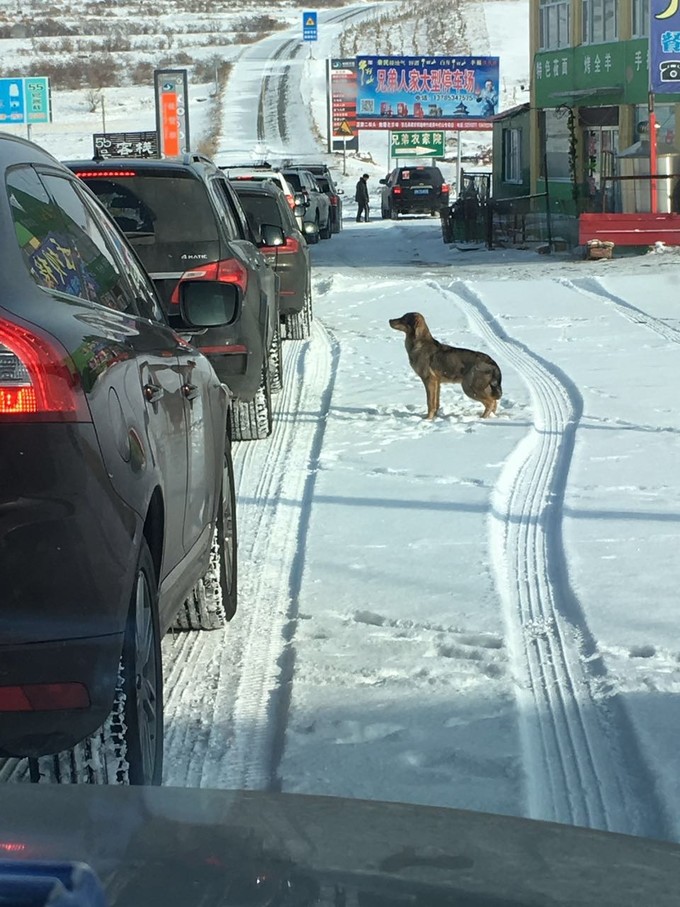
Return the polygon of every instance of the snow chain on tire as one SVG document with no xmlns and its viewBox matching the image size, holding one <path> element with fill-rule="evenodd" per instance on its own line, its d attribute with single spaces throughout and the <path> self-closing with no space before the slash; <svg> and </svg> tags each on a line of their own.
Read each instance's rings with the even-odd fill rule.
<svg viewBox="0 0 680 907">
<path fill-rule="evenodd" d="M 286 316 L 286 335 L 287 339 L 303 340 L 309 338 L 311 334 L 312 308 L 311 291 L 306 296 L 304 306 L 300 312 Z"/>
<path fill-rule="evenodd" d="M 180 630 L 212 630 L 222 628 L 226 623 L 226 616 L 223 602 L 220 578 L 220 557 L 218 531 L 214 529 L 209 568 L 206 573 L 195 586 L 190 597 L 185 600 L 174 621 L 173 628 Z"/>
<path fill-rule="evenodd" d="M 265 362 L 262 379 L 254 399 L 247 403 L 240 400 L 233 401 L 232 410 L 232 440 L 237 441 L 265 439 L 271 433 L 272 423 L 271 401 L 268 371 L 268 367 Z"/>
<path fill-rule="evenodd" d="M 29 760 L 30 780 L 35 783 L 84 784 L 129 784 L 129 765 L 127 759 L 126 727 L 124 714 L 125 702 L 123 664 L 121 659 L 112 709 L 102 727 L 92 735 L 79 743 L 71 749 L 51 756 L 45 756 Z"/>
<path fill-rule="evenodd" d="M 283 369 L 281 331 L 280 324 L 276 329 L 270 352 L 269 360 L 270 382 L 271 392 L 276 394 L 283 390 Z"/>
</svg>

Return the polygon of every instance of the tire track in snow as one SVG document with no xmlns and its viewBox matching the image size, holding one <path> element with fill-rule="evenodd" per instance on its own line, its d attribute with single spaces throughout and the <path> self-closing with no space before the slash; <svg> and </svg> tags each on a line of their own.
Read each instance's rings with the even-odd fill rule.
<svg viewBox="0 0 680 907">
<path fill-rule="evenodd" d="M 676 328 L 662 320 L 648 313 L 609 291 L 603 286 L 598 278 L 587 278 L 572 280 L 564 278 L 557 282 L 565 286 L 585 295 L 609 302 L 619 309 L 620 313 L 630 321 L 636 324 L 641 324 L 665 339 L 675 343 L 680 343 L 680 329 Z"/>
<path fill-rule="evenodd" d="M 168 674 L 166 753 L 166 783 L 182 786 L 265 789 L 271 785 L 275 741 L 280 735 L 281 718 L 275 713 L 283 700 L 276 694 L 281 682 L 281 661 L 287 644 L 286 631 L 296 604 L 290 594 L 296 587 L 295 573 L 302 570 L 304 531 L 309 503 L 310 464 L 335 370 L 330 342 L 321 324 L 313 322 L 313 342 L 284 342 L 284 389 L 277 399 L 274 434 L 267 440 L 236 445 L 235 456 L 239 526 L 239 612 L 226 631 L 187 634 L 178 649 L 171 648 L 165 663 Z M 201 686 L 213 691 L 209 702 L 194 701 L 197 671 Z"/>
<path fill-rule="evenodd" d="M 562 535 L 562 508 L 577 428 L 582 412 L 582 400 L 577 388 L 565 374 L 509 336 L 487 310 L 478 295 L 462 281 L 441 292 L 457 301 L 474 327 L 498 353 L 503 362 L 510 362 L 530 387 L 535 424 L 508 458 L 494 490 L 490 523 L 491 554 L 508 633 L 508 646 L 515 671 L 530 817 L 651 837 L 667 837 L 667 820 L 660 802 L 648 792 L 656 790 L 622 701 L 611 695 L 605 668 L 579 602 L 570 585 Z"/>
</svg>

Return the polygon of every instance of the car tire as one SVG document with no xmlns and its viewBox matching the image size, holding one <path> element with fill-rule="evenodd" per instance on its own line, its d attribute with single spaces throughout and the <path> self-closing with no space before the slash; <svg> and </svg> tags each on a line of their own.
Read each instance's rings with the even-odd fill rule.
<svg viewBox="0 0 680 907">
<path fill-rule="evenodd" d="M 225 453 L 222 484 L 216 525 L 214 529 L 208 570 L 198 582 L 180 609 L 173 625 L 173 629 L 185 631 L 221 629 L 234 615 L 237 608 L 237 534 L 235 484 L 231 446 L 228 440 Z"/>
<path fill-rule="evenodd" d="M 269 368 L 271 392 L 276 394 L 283 390 L 283 367 L 282 346 L 281 329 L 279 324 L 276 329 L 274 337 L 270 351 L 268 364 Z"/>
<path fill-rule="evenodd" d="M 161 784 L 163 763 L 163 686 L 156 572 L 146 540 L 142 538 L 137 562 L 118 675 L 111 712 L 100 729 L 71 749 L 57 754 L 29 760 L 30 778 L 32 782 L 155 785 Z"/>
<path fill-rule="evenodd" d="M 390 214 L 389 209 L 387 209 L 381 208 L 381 215 L 382 219 L 388 219 L 390 218 Z"/>
<path fill-rule="evenodd" d="M 323 229 L 320 230 L 320 238 L 323 240 L 327 240 L 331 238 L 333 230 L 331 221 L 330 214 L 327 222 Z"/>
<path fill-rule="evenodd" d="M 308 339 L 311 334 L 311 323 L 313 319 L 311 290 L 309 287 L 306 292 L 304 306 L 300 312 L 286 316 L 286 335 L 287 339 L 302 340 Z"/>
<path fill-rule="evenodd" d="M 232 436 L 234 440 L 261 440 L 271 435 L 273 421 L 268 362 L 264 362 L 260 384 L 253 400 L 247 402 L 240 400 L 235 400 L 232 409 Z"/>
</svg>

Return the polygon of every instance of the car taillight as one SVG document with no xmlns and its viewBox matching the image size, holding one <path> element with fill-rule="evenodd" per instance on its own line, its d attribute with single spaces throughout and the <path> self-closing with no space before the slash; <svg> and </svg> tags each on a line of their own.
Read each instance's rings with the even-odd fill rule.
<svg viewBox="0 0 680 907">
<path fill-rule="evenodd" d="M 60 348 L 57 343 L 33 329 L 29 329 L 4 319 L 0 319 L 0 419 L 10 419 L 16 421 L 82 422 L 92 421 L 77 373 L 71 364 L 66 351 Z"/>
<path fill-rule="evenodd" d="M 133 177 L 137 175 L 136 171 L 132 170 L 94 170 L 90 171 L 75 171 L 76 176 L 82 179 L 110 178 L 115 177 Z"/>
<path fill-rule="evenodd" d="M 0 687 L 0 712 L 51 711 L 65 709 L 80 709 L 89 707 L 90 701 L 88 690 L 82 683 L 73 682 L 63 683 L 29 684 L 18 686 L 10 686 Z"/>
<path fill-rule="evenodd" d="M 403 189 L 399 186 L 394 186 L 393 189 L 393 194 L 397 195 L 401 194 L 402 190 Z"/>
<path fill-rule="evenodd" d="M 329 200 L 331 205 L 336 206 L 338 205 L 338 196 L 336 195 L 331 194 L 330 196 L 329 194 Z"/>
<path fill-rule="evenodd" d="M 445 183 L 443 183 L 441 187 L 441 193 L 444 194 L 448 194 L 449 192 L 449 185 Z"/>
<path fill-rule="evenodd" d="M 294 197 L 295 196 L 288 194 L 285 197 L 292 211 L 295 207 L 295 202 Z"/>
<path fill-rule="evenodd" d="M 266 246 L 261 248 L 262 254 L 272 254 L 276 253 L 281 254 L 291 254 L 298 253 L 300 249 L 300 243 L 293 237 L 287 237 L 283 245 L 273 246 Z"/>
<path fill-rule="evenodd" d="M 183 273 L 171 296 L 170 302 L 175 305 L 179 305 L 179 290 L 182 282 L 203 280 L 237 284 L 245 296 L 248 283 L 248 271 L 238 259 L 233 258 L 214 262 L 211 262 Z"/>
</svg>

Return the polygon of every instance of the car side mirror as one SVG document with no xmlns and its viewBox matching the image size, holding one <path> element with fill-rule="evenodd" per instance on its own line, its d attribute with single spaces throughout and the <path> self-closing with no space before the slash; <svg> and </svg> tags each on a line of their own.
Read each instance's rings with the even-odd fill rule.
<svg viewBox="0 0 680 907">
<path fill-rule="evenodd" d="M 294 202 L 296 206 L 301 206 L 305 208 L 309 206 L 309 197 L 302 192 L 299 192 L 294 194 Z"/>
<path fill-rule="evenodd" d="M 380 180 L 379 178 L 379 183 L 382 184 L 387 184 L 387 179 L 383 178 L 381 178 Z"/>
<path fill-rule="evenodd" d="M 336 194 L 340 195 L 344 195 L 345 194 L 345 190 L 343 188 L 339 188 L 336 190 Z"/>
<path fill-rule="evenodd" d="M 228 325 L 234 321 L 239 311 L 241 300 L 241 289 L 234 284 L 224 283 L 217 283 L 210 281 L 188 281 L 180 283 L 180 311 L 183 322 L 192 328 L 207 328 Z"/>
<path fill-rule="evenodd" d="M 262 245 L 270 247 L 280 246 L 285 244 L 285 237 L 283 231 L 279 226 L 272 224 L 260 224 L 260 233 Z"/>
<path fill-rule="evenodd" d="M 298 216 L 302 217 L 306 211 L 306 207 L 303 205 L 298 205 L 296 204 L 293 209 L 294 216 Z"/>
</svg>

